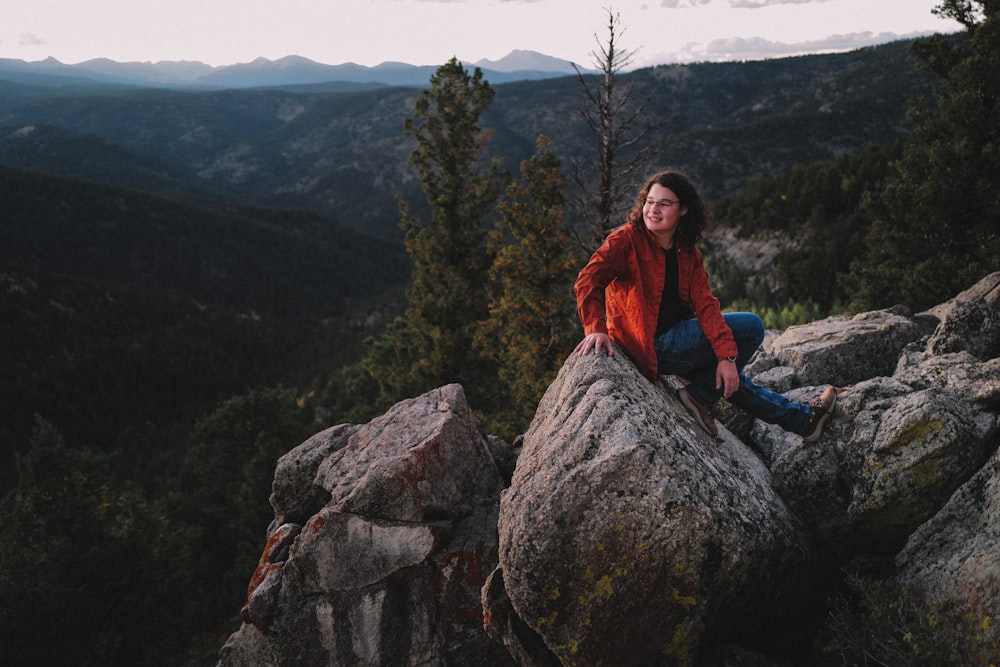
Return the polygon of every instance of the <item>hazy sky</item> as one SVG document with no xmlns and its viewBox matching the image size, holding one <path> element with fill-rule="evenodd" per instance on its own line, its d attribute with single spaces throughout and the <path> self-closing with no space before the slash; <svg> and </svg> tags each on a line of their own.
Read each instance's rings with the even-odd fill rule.
<svg viewBox="0 0 1000 667">
<path fill-rule="evenodd" d="M 773 56 L 849 49 L 932 32 L 954 32 L 959 26 L 930 13 L 940 0 L 303 0 L 0 0 L 0 57 L 36 61 L 50 56 L 70 65 L 100 56 L 120 61 L 195 60 L 218 66 L 297 54 L 328 65 L 349 62 L 372 66 L 388 60 L 435 66 L 454 56 L 465 62 L 499 59 L 514 49 L 535 51 L 590 67 L 599 41 L 607 37 L 608 6 L 621 16 L 620 48 L 635 51 L 634 65 L 705 60 L 754 59 Z"/>
</svg>

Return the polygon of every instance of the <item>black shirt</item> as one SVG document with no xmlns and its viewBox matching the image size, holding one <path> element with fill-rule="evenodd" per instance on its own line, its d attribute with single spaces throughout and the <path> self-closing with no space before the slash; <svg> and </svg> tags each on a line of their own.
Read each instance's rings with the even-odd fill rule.
<svg viewBox="0 0 1000 667">
<path fill-rule="evenodd" d="M 665 279 L 658 317 L 656 336 L 660 335 L 671 328 L 682 319 L 679 295 L 679 286 L 677 253 L 676 246 L 663 250 L 666 260 Z"/>
</svg>

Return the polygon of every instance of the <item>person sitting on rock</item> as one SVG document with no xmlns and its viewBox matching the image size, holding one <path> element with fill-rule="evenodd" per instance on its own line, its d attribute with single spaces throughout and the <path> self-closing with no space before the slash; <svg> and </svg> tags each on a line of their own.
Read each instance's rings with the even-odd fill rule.
<svg viewBox="0 0 1000 667">
<path fill-rule="evenodd" d="M 722 396 L 754 417 L 802 436 L 805 443 L 817 440 L 835 405 L 838 392 L 831 386 L 809 402 L 796 402 L 755 383 L 741 371 L 764 340 L 764 322 L 754 313 L 722 313 L 719 302 L 712 292 L 702 253 L 696 246 L 708 224 L 706 208 L 697 189 L 684 174 L 668 170 L 652 176 L 642 188 L 625 224 L 611 232 L 580 273 L 574 287 L 585 336 L 573 352 L 581 356 L 604 351 L 613 356 L 612 340 L 623 348 L 644 375 L 655 381 L 658 375 L 675 375 L 688 381 L 677 396 L 701 428 L 714 437 L 718 432 L 710 407 Z"/>
</svg>

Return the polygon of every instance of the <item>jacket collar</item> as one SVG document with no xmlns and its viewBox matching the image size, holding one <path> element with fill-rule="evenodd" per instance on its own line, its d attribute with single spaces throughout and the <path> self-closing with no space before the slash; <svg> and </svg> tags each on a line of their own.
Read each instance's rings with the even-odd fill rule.
<svg viewBox="0 0 1000 667">
<path fill-rule="evenodd" d="M 654 250 L 659 250 L 662 248 L 654 234 L 644 226 L 633 225 L 632 223 L 626 223 L 626 225 L 642 231 L 639 233 L 643 236 Z M 678 253 L 679 254 L 690 252 L 691 248 L 675 241 L 674 246 Z"/>
</svg>

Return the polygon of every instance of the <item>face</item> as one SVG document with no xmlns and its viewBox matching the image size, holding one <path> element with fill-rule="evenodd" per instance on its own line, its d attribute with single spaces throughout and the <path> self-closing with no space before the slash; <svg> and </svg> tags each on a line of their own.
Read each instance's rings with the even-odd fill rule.
<svg viewBox="0 0 1000 667">
<path fill-rule="evenodd" d="M 672 190 L 656 183 L 650 189 L 643 207 L 643 218 L 646 228 L 656 236 L 662 247 L 670 247 L 681 216 L 685 214 L 687 209 L 681 207 L 678 197 Z"/>
</svg>

